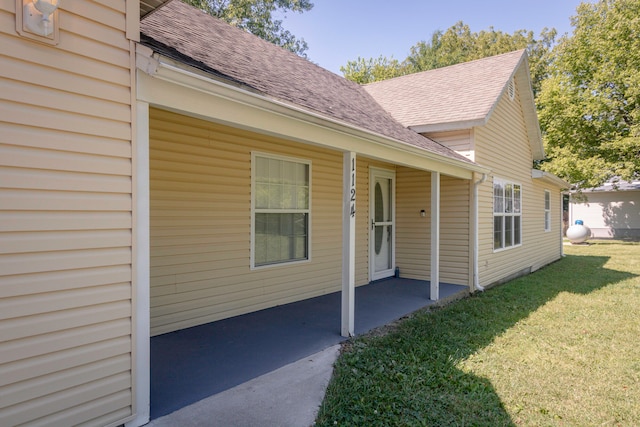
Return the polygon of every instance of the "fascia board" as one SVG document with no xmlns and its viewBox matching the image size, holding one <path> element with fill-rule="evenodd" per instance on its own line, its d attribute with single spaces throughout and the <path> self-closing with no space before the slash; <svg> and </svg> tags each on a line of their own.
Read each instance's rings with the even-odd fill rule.
<svg viewBox="0 0 640 427">
<path fill-rule="evenodd" d="M 541 170 L 535 169 L 531 169 L 531 175 L 533 179 L 539 179 L 544 182 L 551 184 L 558 187 L 562 189 L 568 189 L 572 186 L 569 183 L 553 174 Z"/>
<path fill-rule="evenodd" d="M 528 138 L 534 160 L 543 160 L 545 156 L 542 142 L 542 138 L 534 100 L 531 88 L 531 82 L 529 74 L 529 67 L 526 54 L 523 51 L 523 54 L 510 76 L 509 80 L 513 78 L 516 82 L 517 86 L 521 89 L 521 100 Z M 452 131 L 465 129 L 469 129 L 486 125 L 500 102 L 506 95 L 508 80 L 499 95 L 494 101 L 490 108 L 484 116 L 469 120 L 418 125 L 410 126 L 411 129 L 419 133 L 426 133 Z"/>
<path fill-rule="evenodd" d="M 525 53 L 523 56 L 516 69 L 513 77 L 521 91 L 521 100 L 525 122 L 526 122 L 527 132 L 532 151 L 533 160 L 543 160 L 545 156 L 540 127 L 533 95 L 528 61 Z"/>
<path fill-rule="evenodd" d="M 414 131 L 418 133 L 429 133 L 462 130 L 485 125 L 487 121 L 483 118 L 479 118 L 477 119 L 462 121 L 430 124 L 411 126 L 409 128 Z"/>
<path fill-rule="evenodd" d="M 138 98 L 153 105 L 179 112 L 184 112 L 208 120 L 212 120 L 253 131 L 264 133 L 305 143 L 309 143 L 342 151 L 351 151 L 371 157 L 418 169 L 433 171 L 465 179 L 472 179 L 473 172 L 488 173 L 488 168 L 445 157 L 375 133 L 303 109 L 214 79 L 209 75 L 185 68 L 171 59 L 149 54 L 151 50 L 143 46 L 138 55 Z M 217 101 L 212 103 L 212 96 Z"/>
</svg>

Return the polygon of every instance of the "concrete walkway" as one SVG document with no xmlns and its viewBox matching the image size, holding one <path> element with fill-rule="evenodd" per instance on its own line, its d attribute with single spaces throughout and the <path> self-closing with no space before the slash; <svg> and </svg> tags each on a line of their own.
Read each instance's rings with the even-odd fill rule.
<svg viewBox="0 0 640 427">
<path fill-rule="evenodd" d="M 205 399 L 165 416 L 152 421 L 148 426 L 157 427 L 193 427 L 206 426 L 261 427 L 268 426 L 291 427 L 307 427 L 313 425 L 333 370 L 333 365 L 339 354 L 340 345 L 338 344 L 228 390 Z"/>
</svg>

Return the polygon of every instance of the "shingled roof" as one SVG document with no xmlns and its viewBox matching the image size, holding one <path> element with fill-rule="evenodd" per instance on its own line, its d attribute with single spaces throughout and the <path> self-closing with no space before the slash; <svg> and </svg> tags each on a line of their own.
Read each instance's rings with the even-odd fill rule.
<svg viewBox="0 0 640 427">
<path fill-rule="evenodd" d="M 605 183 L 601 186 L 594 188 L 586 189 L 582 191 L 589 192 L 620 191 L 635 191 L 640 190 L 640 180 L 628 181 L 619 180 L 618 178 L 614 178 Z"/>
<path fill-rule="evenodd" d="M 506 86 L 525 56 L 524 49 L 513 52 L 423 72 L 403 76 L 366 85 L 365 89 L 398 121 L 407 127 L 412 127 L 461 122 L 474 124 L 484 124 Z"/>
<path fill-rule="evenodd" d="M 440 144 L 411 131 L 398 122 L 359 85 L 318 66 L 309 61 L 209 15 L 180 1 L 174 0 L 142 19 L 141 24 L 141 43 L 162 55 L 196 68 L 267 97 L 302 108 L 336 121 L 453 159 L 471 163 L 467 158 Z"/>
</svg>

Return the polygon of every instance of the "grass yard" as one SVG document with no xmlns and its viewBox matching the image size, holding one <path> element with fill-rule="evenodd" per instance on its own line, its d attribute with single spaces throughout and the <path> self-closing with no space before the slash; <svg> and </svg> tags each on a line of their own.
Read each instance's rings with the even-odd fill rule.
<svg viewBox="0 0 640 427">
<path fill-rule="evenodd" d="M 596 241 L 588 245 L 565 246 L 566 258 L 532 274 L 442 308 L 420 311 L 391 327 L 389 332 L 374 334 L 350 341 L 336 363 L 334 373 L 315 425 L 329 426 L 640 426 L 640 243 Z"/>
</svg>

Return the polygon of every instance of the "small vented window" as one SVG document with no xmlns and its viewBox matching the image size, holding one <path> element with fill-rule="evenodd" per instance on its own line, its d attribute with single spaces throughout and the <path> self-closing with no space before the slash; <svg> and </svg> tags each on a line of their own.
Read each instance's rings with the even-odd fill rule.
<svg viewBox="0 0 640 427">
<path fill-rule="evenodd" d="M 514 80 L 515 79 L 511 78 L 508 83 L 507 88 L 507 93 L 510 99 L 513 100 L 515 97 L 515 85 Z"/>
</svg>

